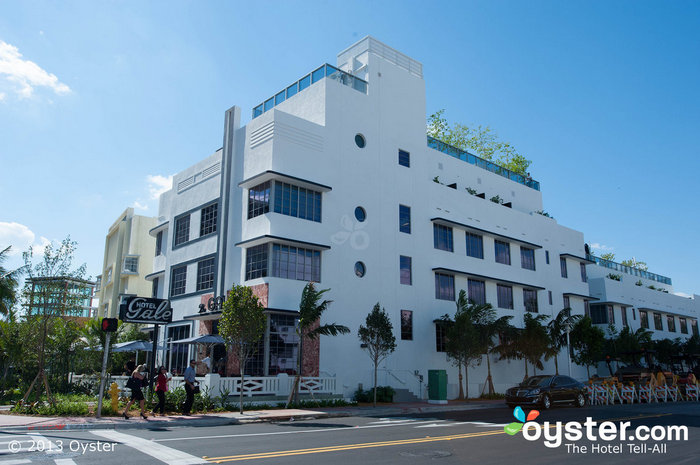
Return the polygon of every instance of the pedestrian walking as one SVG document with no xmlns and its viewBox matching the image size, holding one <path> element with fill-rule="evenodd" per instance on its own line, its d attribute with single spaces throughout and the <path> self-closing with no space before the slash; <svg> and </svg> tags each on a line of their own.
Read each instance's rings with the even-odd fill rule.
<svg viewBox="0 0 700 465">
<path fill-rule="evenodd" d="M 127 383 L 126 387 L 131 388 L 131 399 L 127 404 L 122 416 L 126 419 L 129 418 L 128 413 L 129 409 L 134 402 L 138 401 L 139 403 L 142 418 L 147 419 L 145 411 L 145 399 L 142 390 L 143 385 L 147 382 L 146 373 L 147 368 L 145 364 L 138 366 L 132 373 Z"/>
<path fill-rule="evenodd" d="M 194 401 L 195 387 L 196 379 L 195 381 L 196 371 L 196 361 L 192 358 L 189 365 L 184 372 L 184 376 L 186 395 L 186 400 L 183 406 L 183 415 L 189 415 Z"/>
<path fill-rule="evenodd" d="M 160 415 L 164 415 L 165 411 L 165 393 L 168 389 L 168 381 L 172 379 L 167 372 L 166 368 L 164 366 L 160 366 L 156 381 L 156 393 L 158 397 L 159 401 L 153 412 L 155 414 L 160 411 Z"/>
</svg>

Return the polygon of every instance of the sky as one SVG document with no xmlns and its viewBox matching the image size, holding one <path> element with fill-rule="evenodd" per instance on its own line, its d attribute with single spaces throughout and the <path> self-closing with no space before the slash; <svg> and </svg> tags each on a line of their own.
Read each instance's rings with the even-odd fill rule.
<svg viewBox="0 0 700 465">
<path fill-rule="evenodd" d="M 700 294 L 699 198 L 700 148 L 700 2 L 686 1 L 374 1 L 66 1 L 0 0 L 0 249 L 10 244 L 14 253 L 8 265 L 21 265 L 21 252 L 31 245 L 36 250 L 68 236 L 79 243 L 75 262 L 84 263 L 93 279 L 101 270 L 106 230 L 128 206 L 141 215 L 157 216 L 157 195 L 169 187 L 170 177 L 222 147 L 225 110 L 236 104 L 243 109 L 243 125 L 249 121 L 252 107 L 321 64 L 334 63 L 337 53 L 368 34 L 423 63 L 428 115 L 442 108 L 449 122 L 488 126 L 533 162 L 529 173 L 541 183 L 545 209 L 562 225 L 581 231 L 597 253 L 614 252 L 617 261 L 634 257 L 647 263 L 650 271 L 673 278 L 675 291 Z"/>
</svg>

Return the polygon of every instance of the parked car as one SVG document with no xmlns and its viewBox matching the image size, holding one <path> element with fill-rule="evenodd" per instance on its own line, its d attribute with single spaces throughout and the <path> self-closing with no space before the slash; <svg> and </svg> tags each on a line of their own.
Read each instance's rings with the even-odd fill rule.
<svg viewBox="0 0 700 465">
<path fill-rule="evenodd" d="M 510 407 L 517 405 L 538 405 L 545 409 L 549 409 L 553 404 L 572 403 L 578 407 L 583 407 L 586 402 L 586 393 L 583 384 L 568 376 L 554 375 L 540 375 L 527 378 L 521 384 L 506 391 L 505 402 Z"/>
</svg>

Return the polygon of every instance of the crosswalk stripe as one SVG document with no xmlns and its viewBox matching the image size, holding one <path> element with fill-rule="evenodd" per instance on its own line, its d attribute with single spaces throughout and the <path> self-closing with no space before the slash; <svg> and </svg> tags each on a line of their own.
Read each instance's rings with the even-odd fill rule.
<svg viewBox="0 0 700 465">
<path fill-rule="evenodd" d="M 200 458 L 192 455 L 163 445 L 150 440 L 118 432 L 114 430 L 90 430 L 91 434 L 102 437 L 108 440 L 120 443 L 133 448 L 137 450 L 169 465 L 179 465 L 202 464 L 207 462 Z"/>
<path fill-rule="evenodd" d="M 71 459 L 55 459 L 54 461 L 56 465 L 76 465 L 76 463 Z"/>
<path fill-rule="evenodd" d="M 0 465 L 19 465 L 29 463 L 31 463 L 31 460 L 25 459 L 16 459 L 12 460 L 0 461 Z"/>
</svg>

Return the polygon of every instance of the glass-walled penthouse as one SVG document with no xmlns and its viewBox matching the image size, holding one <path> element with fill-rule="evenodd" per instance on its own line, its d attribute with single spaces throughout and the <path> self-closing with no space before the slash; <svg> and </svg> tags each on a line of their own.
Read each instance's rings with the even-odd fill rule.
<svg viewBox="0 0 700 465">
<path fill-rule="evenodd" d="M 427 136 L 427 144 L 429 147 L 489 171 L 502 176 L 536 190 L 540 191 L 540 183 L 526 176 L 521 175 L 494 163 L 481 158 L 461 149 L 452 146 L 430 136 Z"/>
<path fill-rule="evenodd" d="M 337 81 L 358 91 L 367 94 L 367 82 L 352 75 L 336 68 L 329 64 L 325 64 L 303 77 L 299 80 L 276 94 L 254 108 L 252 118 L 256 118 L 272 108 L 307 88 L 311 85 L 327 77 Z"/>
<path fill-rule="evenodd" d="M 597 265 L 617 271 L 643 278 L 656 281 L 668 285 L 672 285 L 671 278 L 660 275 L 621 264 L 588 254 L 587 257 L 588 260 L 595 261 Z"/>
</svg>

